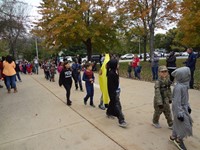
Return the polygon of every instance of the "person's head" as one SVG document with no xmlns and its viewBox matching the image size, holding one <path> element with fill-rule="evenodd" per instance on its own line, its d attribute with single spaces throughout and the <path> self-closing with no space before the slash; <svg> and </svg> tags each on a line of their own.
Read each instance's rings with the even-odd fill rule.
<svg viewBox="0 0 200 150">
<path fill-rule="evenodd" d="M 13 59 L 12 60 L 12 56 L 8 55 L 6 56 L 6 60 L 8 63 L 12 63 Z"/>
<path fill-rule="evenodd" d="M 65 61 L 64 64 L 64 68 L 68 69 L 69 67 L 70 69 L 70 63 L 67 61 Z"/>
<path fill-rule="evenodd" d="M 170 56 L 172 56 L 176 54 L 174 53 L 176 52 L 172 51 L 170 52 Z"/>
<path fill-rule="evenodd" d="M 162 78 L 166 78 L 168 75 L 168 71 L 167 67 L 163 65 L 164 66 L 160 66 L 158 70 L 159 72 L 159 77 Z"/>
<path fill-rule="evenodd" d="M 138 55 L 136 54 L 134 54 L 134 58 L 138 58 Z"/>
<path fill-rule="evenodd" d="M 107 64 L 107 69 L 110 70 L 117 70 L 119 66 L 118 64 L 118 60 L 116 59 L 111 59 Z"/>
<path fill-rule="evenodd" d="M 193 49 L 192 48 L 188 48 L 187 50 L 187 54 L 188 52 L 189 54 L 193 52 Z"/>
<path fill-rule="evenodd" d="M 86 70 L 87 70 L 91 71 L 92 69 L 92 63 L 89 63 L 89 62 L 85 64 L 85 66 Z"/>
<path fill-rule="evenodd" d="M 73 62 L 77 64 L 78 63 L 78 59 L 76 58 L 75 57 L 73 61 L 75 61 Z"/>
<path fill-rule="evenodd" d="M 172 75 L 175 79 L 177 83 L 186 83 L 189 87 L 189 83 L 191 75 L 190 69 L 187 67 L 183 67 L 179 68 L 172 72 Z"/>
</svg>

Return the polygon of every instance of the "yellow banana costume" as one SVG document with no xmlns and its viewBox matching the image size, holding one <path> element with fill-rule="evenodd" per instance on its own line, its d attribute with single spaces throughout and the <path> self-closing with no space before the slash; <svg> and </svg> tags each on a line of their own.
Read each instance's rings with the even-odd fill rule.
<svg viewBox="0 0 200 150">
<path fill-rule="evenodd" d="M 109 100 L 110 102 L 109 98 L 107 86 L 107 74 L 106 76 L 107 72 L 106 66 L 107 62 L 111 59 L 110 58 L 109 54 L 105 54 L 104 62 L 103 63 L 100 70 L 99 75 L 99 81 L 100 89 L 102 93 L 103 97 L 103 100 L 104 104 L 109 104 Z"/>
</svg>

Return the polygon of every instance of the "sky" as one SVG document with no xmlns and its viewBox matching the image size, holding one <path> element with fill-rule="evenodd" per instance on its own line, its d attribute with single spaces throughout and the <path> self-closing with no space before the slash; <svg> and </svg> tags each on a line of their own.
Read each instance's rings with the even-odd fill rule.
<svg viewBox="0 0 200 150">
<path fill-rule="evenodd" d="M 41 17 L 38 13 L 37 10 L 38 12 L 38 8 L 37 8 L 40 4 L 42 1 L 43 0 L 20 0 L 30 5 L 30 12 L 31 20 L 35 21 L 35 19 L 37 19 Z"/>
</svg>

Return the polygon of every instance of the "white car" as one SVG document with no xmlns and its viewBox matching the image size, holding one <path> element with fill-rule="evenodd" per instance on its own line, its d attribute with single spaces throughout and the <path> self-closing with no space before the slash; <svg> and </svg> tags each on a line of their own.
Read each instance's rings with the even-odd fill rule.
<svg viewBox="0 0 200 150">
<path fill-rule="evenodd" d="M 138 57 L 143 59 L 144 57 L 144 53 L 140 53 L 142 54 L 138 54 Z M 150 58 L 150 57 L 149 53 L 146 53 L 146 58 Z"/>
<path fill-rule="evenodd" d="M 189 55 L 188 52 L 184 52 L 180 55 L 183 56 L 188 56 Z"/>
<path fill-rule="evenodd" d="M 84 63 L 88 60 L 87 56 L 83 58 L 82 59 L 82 63 Z"/>
<path fill-rule="evenodd" d="M 126 54 L 121 56 L 120 58 L 123 59 L 133 59 L 134 55 L 134 54 L 129 53 L 131 54 Z"/>
<path fill-rule="evenodd" d="M 71 63 L 73 61 L 71 56 L 67 56 L 63 59 L 69 61 Z"/>
</svg>

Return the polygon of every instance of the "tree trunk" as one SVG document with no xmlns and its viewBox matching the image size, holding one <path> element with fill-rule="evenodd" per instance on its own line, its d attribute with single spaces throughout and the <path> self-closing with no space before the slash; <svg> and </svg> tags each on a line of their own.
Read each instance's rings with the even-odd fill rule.
<svg viewBox="0 0 200 150">
<path fill-rule="evenodd" d="M 84 40 L 84 44 L 85 44 L 87 49 L 87 53 L 88 61 L 91 61 L 92 49 L 92 47 L 91 38 L 88 38 L 85 42 Z"/>
<path fill-rule="evenodd" d="M 143 41 L 144 55 L 144 61 L 146 61 L 147 55 L 146 56 L 147 50 L 146 52 L 147 39 L 147 35 L 143 36 Z"/>
<path fill-rule="evenodd" d="M 150 36 L 150 57 L 152 58 L 153 57 L 154 49 L 154 38 L 155 24 L 155 19 L 157 15 L 156 10 L 156 1 L 152 0 L 152 12 L 149 24 Z"/>
</svg>

